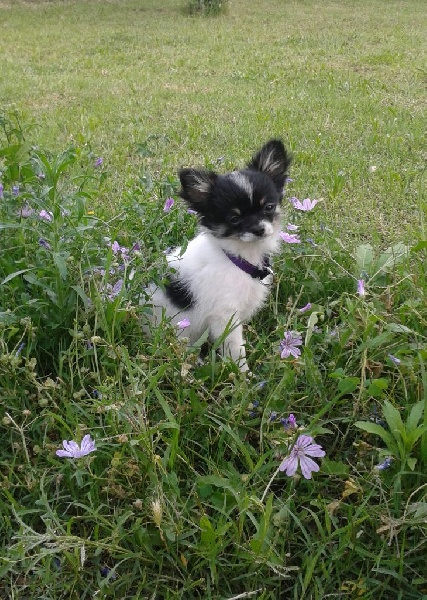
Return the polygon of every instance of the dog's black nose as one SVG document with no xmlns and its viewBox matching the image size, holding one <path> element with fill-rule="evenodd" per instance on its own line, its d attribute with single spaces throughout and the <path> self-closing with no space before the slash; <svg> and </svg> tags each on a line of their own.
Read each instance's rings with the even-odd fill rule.
<svg viewBox="0 0 427 600">
<path fill-rule="evenodd" d="M 259 237 L 263 236 L 265 232 L 265 228 L 263 225 L 259 224 L 252 228 L 252 233 L 257 236 Z"/>
</svg>

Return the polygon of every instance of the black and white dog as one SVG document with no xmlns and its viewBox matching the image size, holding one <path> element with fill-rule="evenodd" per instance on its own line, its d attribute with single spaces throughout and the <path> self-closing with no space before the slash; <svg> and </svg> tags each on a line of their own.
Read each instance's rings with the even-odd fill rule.
<svg viewBox="0 0 427 600">
<path fill-rule="evenodd" d="M 182 169 L 179 174 L 182 187 L 180 195 L 199 217 L 201 229 L 182 254 L 179 247 L 166 256 L 171 272 L 169 283 L 162 289 L 158 287 L 150 290 L 154 322 L 159 323 L 164 315 L 176 324 L 185 319 L 188 326 L 181 334 L 189 337 L 191 345 L 207 330 L 211 340 L 217 340 L 228 330 L 222 346 L 222 354 L 231 358 L 243 372 L 248 370 L 242 327 L 242 323 L 248 320 L 261 308 L 267 297 L 271 279 L 270 256 L 279 249 L 281 224 L 281 205 L 284 187 L 291 159 L 281 140 L 271 140 L 265 144 L 244 169 L 221 175 L 212 171 L 195 169 Z"/>
</svg>

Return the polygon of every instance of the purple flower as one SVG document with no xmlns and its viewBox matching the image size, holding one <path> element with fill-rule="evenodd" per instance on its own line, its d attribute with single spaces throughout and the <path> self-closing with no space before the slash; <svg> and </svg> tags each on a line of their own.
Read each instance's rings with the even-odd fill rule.
<svg viewBox="0 0 427 600">
<path fill-rule="evenodd" d="M 301 435 L 296 441 L 290 453 L 282 462 L 279 467 L 279 471 L 285 471 L 287 476 L 292 476 L 296 473 L 299 463 L 302 474 L 306 479 L 311 479 L 311 473 L 319 471 L 319 465 L 309 457 L 325 457 L 325 452 L 320 445 L 312 443 L 315 442 L 311 436 Z"/>
<path fill-rule="evenodd" d="M 262 380 L 255 385 L 255 389 L 256 389 L 261 391 L 267 387 L 267 383 L 269 383 L 265 380 Z"/>
<path fill-rule="evenodd" d="M 140 251 L 141 249 L 141 247 L 139 243 L 137 242 L 135 243 L 134 244 L 131 249 L 132 253 L 134 251 Z"/>
<path fill-rule="evenodd" d="M 187 318 L 185 318 L 177 322 L 176 326 L 180 329 L 184 329 L 190 326 L 190 320 Z"/>
<path fill-rule="evenodd" d="M 299 228 L 299 226 L 289 223 L 288 224 L 286 228 L 289 231 L 297 231 Z"/>
<path fill-rule="evenodd" d="M 19 215 L 23 218 L 28 218 L 34 214 L 34 210 L 32 208 L 27 205 L 26 205 L 20 210 Z"/>
<path fill-rule="evenodd" d="M 109 283 L 108 286 L 110 292 L 108 295 L 108 300 L 113 301 L 120 293 L 122 289 L 123 283 L 123 279 L 119 279 L 112 287 Z"/>
<path fill-rule="evenodd" d="M 102 577 L 110 577 L 110 580 L 114 581 L 115 580 L 117 576 L 115 572 L 111 569 L 108 567 L 104 566 L 100 568 L 100 572 Z"/>
<path fill-rule="evenodd" d="M 45 174 L 41 172 L 37 174 L 37 176 L 40 180 L 44 180 L 45 178 Z"/>
<path fill-rule="evenodd" d="M 269 419 L 271 421 L 275 421 L 277 417 L 277 413 L 276 411 L 272 411 L 270 414 Z"/>
<path fill-rule="evenodd" d="M 297 428 L 297 424 L 295 416 L 291 413 L 288 418 L 282 418 L 281 421 L 286 431 L 292 430 L 296 430 Z"/>
<path fill-rule="evenodd" d="M 40 218 L 49 222 L 51 222 L 53 219 L 53 215 L 52 213 L 47 211 L 44 209 L 42 209 L 39 214 L 39 216 Z"/>
<path fill-rule="evenodd" d="M 96 450 L 95 443 L 91 438 L 92 437 L 88 434 L 83 437 L 80 447 L 74 440 L 66 441 L 65 439 L 62 443 L 64 449 L 56 450 L 56 455 L 60 457 L 79 458 L 83 457 Z"/>
<path fill-rule="evenodd" d="M 399 365 L 401 362 L 401 360 L 393 355 L 392 354 L 388 354 L 388 357 L 394 364 Z"/>
<path fill-rule="evenodd" d="M 302 242 L 298 236 L 298 235 L 285 232 L 281 231 L 279 234 L 283 241 L 290 244 L 298 244 Z"/>
<path fill-rule="evenodd" d="M 22 351 L 25 346 L 25 344 L 23 341 L 19 346 L 15 354 L 15 357 L 19 357 L 19 355 L 20 355 Z"/>
<path fill-rule="evenodd" d="M 196 211 L 192 209 L 188 209 L 187 212 L 189 214 L 196 215 L 198 214 L 197 211 Z"/>
<path fill-rule="evenodd" d="M 4 197 L 3 196 L 4 187 L 3 184 L 0 183 L 0 198 Z"/>
<path fill-rule="evenodd" d="M 114 255 L 116 255 L 120 253 L 122 257 L 125 261 L 130 259 L 129 258 L 129 249 L 126 247 L 121 247 L 119 243 L 115 240 L 110 246 Z"/>
<path fill-rule="evenodd" d="M 298 309 L 300 313 L 304 313 L 310 310 L 311 310 L 312 306 L 313 305 L 309 302 L 304 306 Z"/>
<path fill-rule="evenodd" d="M 40 238 L 39 241 L 39 245 L 44 248 L 50 250 L 51 248 L 50 244 L 45 240 L 42 238 Z"/>
<path fill-rule="evenodd" d="M 112 252 L 115 254 L 117 254 L 121 249 L 121 248 L 118 242 L 116 241 L 114 241 L 111 245 Z"/>
<path fill-rule="evenodd" d="M 284 339 L 280 343 L 281 358 L 283 359 L 287 358 L 291 355 L 297 359 L 301 354 L 301 350 L 297 347 L 302 345 L 302 340 L 300 332 L 287 331 L 284 335 Z"/>
<path fill-rule="evenodd" d="M 255 417 L 258 414 L 256 410 L 252 410 L 255 409 L 257 409 L 259 406 L 259 402 L 258 400 L 254 400 L 252 404 L 252 409 L 249 413 L 250 418 L 251 417 Z"/>
<path fill-rule="evenodd" d="M 365 296 L 365 283 L 363 279 L 359 279 L 358 281 L 357 279 L 357 292 L 361 298 Z"/>
<path fill-rule="evenodd" d="M 164 212 L 169 212 L 172 208 L 174 204 L 174 199 L 170 197 L 165 201 L 164 208 L 163 207 Z"/>
<path fill-rule="evenodd" d="M 298 199 L 294 197 L 290 199 L 290 200 L 294 207 L 298 210 L 306 212 L 311 211 L 318 202 L 316 199 L 310 200 L 310 198 L 306 198 L 302 202 L 298 200 Z"/>
<path fill-rule="evenodd" d="M 19 194 L 19 185 L 16 185 L 12 187 L 12 193 L 14 196 L 18 196 Z"/>
<path fill-rule="evenodd" d="M 103 163 L 103 159 L 104 158 L 100 157 L 95 160 L 94 165 L 96 167 L 100 167 Z"/>
<path fill-rule="evenodd" d="M 296 419 L 294 415 L 291 413 L 288 418 L 289 424 L 290 427 L 294 429 L 298 428 L 297 427 Z"/>
<path fill-rule="evenodd" d="M 387 457 L 383 462 L 375 466 L 376 469 L 379 470 L 384 470 L 390 467 L 393 461 L 392 457 Z"/>
</svg>

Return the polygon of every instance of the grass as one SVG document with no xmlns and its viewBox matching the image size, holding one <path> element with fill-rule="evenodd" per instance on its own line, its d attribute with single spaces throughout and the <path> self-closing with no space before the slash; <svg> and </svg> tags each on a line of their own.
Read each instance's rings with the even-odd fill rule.
<svg viewBox="0 0 427 600">
<path fill-rule="evenodd" d="M 0 494 L 0 596 L 7 598 L 103 598 L 214 599 L 251 598 L 416 600 L 426 599 L 427 451 L 425 160 L 425 11 L 419 2 L 356 1 L 228 2 L 226 12 L 216 17 L 189 16 L 177 2 L 2 2 L 0 105 L 4 107 L 0 137 L 0 180 L 3 186 L 0 214 L 0 257 Z M 205 164 L 221 171 L 243 163 L 266 138 L 283 136 L 295 156 L 288 196 L 323 198 L 311 213 L 298 213 L 287 202 L 285 219 L 300 224 L 301 245 L 285 245 L 275 262 L 276 281 L 269 305 L 247 327 L 250 365 L 256 380 L 244 380 L 232 364 L 220 360 L 212 347 L 201 363 L 196 349 L 185 348 L 167 322 L 148 339 L 141 336 L 140 319 L 146 308 L 140 294 L 149 281 L 163 279 L 165 247 L 182 244 L 195 233 L 196 221 L 178 203 L 166 214 L 163 201 L 177 193 L 176 169 L 183 165 Z M 312 480 L 276 472 L 297 434 L 280 421 L 293 412 L 300 428 L 324 447 L 326 454 Z M 88 432 L 96 441 L 96 451 L 81 459 L 59 458 L 55 453 L 64 439 L 80 441 Z M 298 330 L 305 340 L 300 360 L 281 360 L 279 344 L 285 330 Z M 130 249 L 128 260 L 112 249 L 113 240 Z M 358 279 L 365 280 L 366 296 L 356 294 Z M 387 458 L 393 459 L 388 469 L 375 468 Z M 34 212 L 24 219 L 19 212 L 28 206 Z M 298 310 L 309 301 L 310 311 Z"/>
<path fill-rule="evenodd" d="M 420 174 L 423 167 L 425 96 L 425 14 L 420 3 L 326 2 L 317 20 L 312 17 L 318 6 L 309 1 L 299 2 L 245 3 L 235 0 L 219 18 L 192 18 L 185 15 L 179 2 L 71 3 L 40 2 L 4 4 L 1 48 L 3 58 L 3 82 L 0 88 L 0 103 L 9 106 L 11 102 L 41 124 L 40 143 L 60 150 L 71 141 L 90 141 L 112 166 L 112 195 L 104 200 L 113 207 L 129 181 L 133 181 L 141 169 L 141 157 L 135 153 L 136 144 L 147 144 L 152 156 L 144 161 L 155 173 L 170 174 L 184 164 L 213 162 L 222 155 L 230 166 L 240 162 L 270 136 L 283 135 L 295 154 L 295 195 L 326 196 L 328 218 L 336 230 L 375 238 L 379 242 L 391 241 L 416 224 Z M 368 172 L 371 165 L 378 167 L 374 177 Z"/>
</svg>

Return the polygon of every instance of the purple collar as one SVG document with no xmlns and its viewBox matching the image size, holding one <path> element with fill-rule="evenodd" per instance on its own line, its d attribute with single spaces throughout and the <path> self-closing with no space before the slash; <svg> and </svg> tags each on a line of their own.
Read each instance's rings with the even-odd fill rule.
<svg viewBox="0 0 427 600">
<path fill-rule="evenodd" d="M 229 253 L 225 250 L 223 250 L 225 254 L 233 264 L 249 275 L 253 278 L 257 278 L 261 280 L 265 279 L 268 275 L 273 273 L 270 264 L 270 260 L 268 256 L 264 256 L 261 268 L 247 261 L 241 257 Z"/>
</svg>

